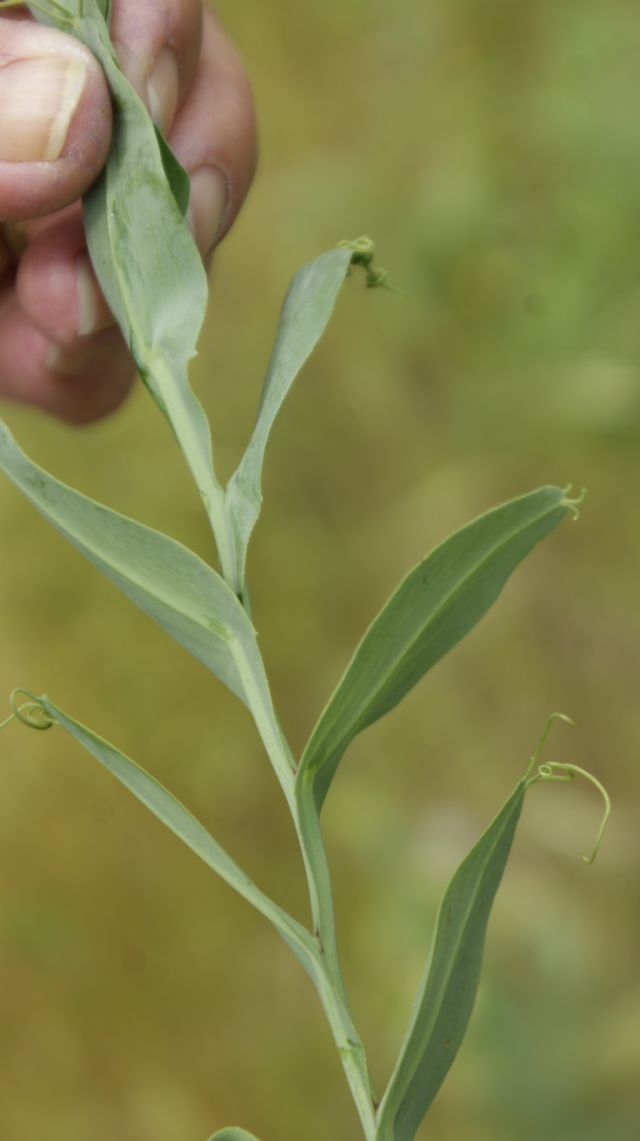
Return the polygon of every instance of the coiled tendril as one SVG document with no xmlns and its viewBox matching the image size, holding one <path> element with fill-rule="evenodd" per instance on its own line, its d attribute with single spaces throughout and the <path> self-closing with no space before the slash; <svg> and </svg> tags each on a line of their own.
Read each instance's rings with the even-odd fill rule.
<svg viewBox="0 0 640 1141">
<path fill-rule="evenodd" d="M 366 282 L 367 288 L 383 287 L 391 288 L 388 283 L 388 271 L 381 268 L 374 268 L 373 263 L 375 248 L 373 240 L 366 235 L 352 240 L 342 240 L 337 243 L 337 248 L 350 250 L 352 255 L 351 260 L 351 265 L 359 265 L 366 271 Z"/>
<path fill-rule="evenodd" d="M 33 695 L 30 691 L 20 688 L 16 688 L 11 692 L 9 700 L 12 712 L 4 721 L 0 722 L 0 731 L 15 720 L 30 728 L 41 731 L 51 728 L 56 723 L 43 706 L 43 698 Z M 21 697 L 28 700 L 21 701 Z"/>
<path fill-rule="evenodd" d="M 582 859 L 589 864 L 593 863 L 598 853 L 611 811 L 611 803 L 609 795 L 602 783 L 591 773 L 575 764 L 554 761 L 537 764 L 554 721 L 561 720 L 573 726 L 573 721 L 564 714 L 555 712 L 550 715 L 537 747 L 531 758 L 525 777 L 528 786 L 541 781 L 571 782 L 576 776 L 582 776 L 594 785 L 600 793 L 604 802 L 604 811 L 593 848 L 589 855 L 583 854 Z"/>
</svg>

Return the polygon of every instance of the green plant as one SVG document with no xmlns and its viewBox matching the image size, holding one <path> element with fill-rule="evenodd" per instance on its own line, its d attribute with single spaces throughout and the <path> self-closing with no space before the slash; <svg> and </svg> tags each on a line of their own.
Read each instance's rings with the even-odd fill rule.
<svg viewBox="0 0 640 1141">
<path fill-rule="evenodd" d="M 259 889 L 186 808 L 143 769 L 45 697 L 14 690 L 10 717 L 38 730 L 57 725 L 78 741 L 218 874 L 271 922 L 313 981 L 328 1019 L 367 1141 L 411 1141 L 453 1061 L 467 1027 L 477 989 L 487 923 L 528 788 L 540 780 L 569 780 L 582 769 L 539 759 L 552 718 L 521 780 L 489 827 L 461 865 L 442 898 L 430 957 L 396 1066 L 381 1098 L 374 1091 L 362 1042 L 350 1011 L 339 962 L 329 868 L 320 828 L 320 813 L 343 755 L 355 736 L 390 710 L 487 612 L 516 566 L 580 502 L 558 487 L 546 487 L 506 503 L 475 520 L 438 547 L 405 578 L 365 635 L 297 761 L 292 755 L 275 712 L 252 620 L 246 578 L 247 549 L 260 512 L 262 467 L 270 431 L 287 393 L 327 325 L 340 290 L 354 265 L 364 269 L 368 286 L 385 284 L 368 239 L 344 243 L 300 270 L 286 296 L 253 434 L 237 469 L 225 488 L 216 477 L 208 420 L 188 384 L 187 369 L 205 313 L 206 278 L 183 218 L 188 200 L 188 181 L 118 67 L 108 36 L 109 0 L 50 1 L 34 8 L 41 19 L 75 33 L 100 59 L 110 84 L 116 111 L 114 141 L 105 171 L 84 200 L 85 221 L 90 252 L 104 292 L 126 338 L 146 386 L 171 427 L 194 478 L 217 545 L 220 573 L 174 540 L 106 508 L 56 480 L 22 453 L 5 425 L 0 425 L 0 463 L 9 478 L 76 547 L 238 696 L 251 712 L 294 821 L 308 882 L 312 922 L 305 928 Z M 236 1128 L 215 1133 L 219 1141 L 241 1141 L 251 1136 Z"/>
</svg>

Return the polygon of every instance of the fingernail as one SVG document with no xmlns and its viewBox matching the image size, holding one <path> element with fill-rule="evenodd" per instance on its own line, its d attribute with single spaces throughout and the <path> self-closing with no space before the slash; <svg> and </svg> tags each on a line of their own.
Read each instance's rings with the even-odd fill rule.
<svg viewBox="0 0 640 1141">
<path fill-rule="evenodd" d="M 48 57 L 14 60 L 0 69 L 0 160 L 12 162 L 51 162 L 59 158 L 64 149 L 70 125 L 82 95 L 88 70 L 83 60 Z"/>
<path fill-rule="evenodd" d="M 213 167 L 205 166 L 195 171 L 190 177 L 191 183 L 191 194 L 186 219 L 199 249 L 203 256 L 212 248 L 220 232 L 226 208 L 228 195 L 226 181 L 220 170 Z"/>
<path fill-rule="evenodd" d="M 146 83 L 147 99 L 150 114 L 154 123 L 163 133 L 167 132 L 173 121 L 177 109 L 179 90 L 179 80 L 177 59 L 173 51 L 167 48 L 163 48 L 156 59 Z"/>
<path fill-rule="evenodd" d="M 76 273 L 77 308 L 77 331 L 79 336 L 87 336 L 115 325 L 114 319 L 99 288 L 90 260 L 86 254 L 80 254 L 76 259 L 75 265 Z"/>
</svg>

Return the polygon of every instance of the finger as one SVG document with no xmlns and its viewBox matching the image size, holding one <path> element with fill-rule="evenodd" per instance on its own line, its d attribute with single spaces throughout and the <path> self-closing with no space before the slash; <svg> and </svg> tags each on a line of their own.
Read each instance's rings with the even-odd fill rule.
<svg viewBox="0 0 640 1141">
<path fill-rule="evenodd" d="M 203 255 L 210 248 L 220 227 L 223 213 L 227 205 L 227 188 L 229 184 L 237 189 L 224 222 L 229 225 L 255 165 L 255 135 L 251 99 L 241 66 L 226 39 L 212 21 L 206 40 L 201 73 L 176 126 L 179 138 L 188 145 L 190 158 L 197 163 L 204 157 L 210 161 L 197 167 L 192 176 L 192 201 L 189 219 Z M 24 254 L 17 281 L 18 296 L 25 313 L 46 338 L 63 347 L 73 348 L 77 341 L 108 326 L 111 318 L 86 256 L 79 208 L 71 207 L 54 222 L 35 221 L 27 227 L 31 243 Z M 224 164 L 225 174 L 221 173 L 215 162 Z M 197 145 L 193 136 L 201 137 Z"/>
<path fill-rule="evenodd" d="M 25 314 L 45 338 L 62 348 L 75 349 L 85 345 L 87 338 L 114 325 L 114 320 L 100 290 L 88 256 L 80 211 L 76 209 L 60 222 L 42 231 L 27 248 L 21 260 L 16 279 L 17 297 Z"/>
<path fill-rule="evenodd" d="M 183 102 L 192 84 L 197 68 L 200 53 L 202 29 L 202 5 L 200 0 L 115 0 L 111 25 L 111 34 L 121 67 L 147 106 L 157 126 L 166 133 L 173 120 L 177 109 Z"/>
<path fill-rule="evenodd" d="M 27 20 L 12 20 L 0 17 L 0 188 L 0 218 L 4 221 L 22 220 L 56 211 L 79 197 L 96 177 L 106 158 L 111 139 L 111 105 L 105 80 L 101 69 L 89 51 L 75 39 L 58 31 Z"/>
<path fill-rule="evenodd" d="M 205 13 L 201 58 L 192 90 L 176 117 L 169 139 L 176 154 L 191 176 L 192 194 L 189 219 L 201 252 L 205 253 L 228 231 L 248 191 L 255 171 L 257 152 L 255 119 L 252 95 L 243 66 L 234 48 L 211 13 Z"/>
<path fill-rule="evenodd" d="M 7 279 L 12 273 L 14 269 L 14 259 L 10 247 L 3 234 L 0 232 L 0 286 L 4 285 Z"/>
<path fill-rule="evenodd" d="M 134 375 L 127 349 L 118 332 L 112 329 L 91 337 L 84 348 L 71 352 L 60 349 L 45 338 L 24 313 L 16 299 L 6 302 L 0 313 L 0 373 L 3 398 L 36 406 L 71 423 L 84 424 L 100 419 L 117 408 L 123 401 L 132 384 Z"/>
</svg>

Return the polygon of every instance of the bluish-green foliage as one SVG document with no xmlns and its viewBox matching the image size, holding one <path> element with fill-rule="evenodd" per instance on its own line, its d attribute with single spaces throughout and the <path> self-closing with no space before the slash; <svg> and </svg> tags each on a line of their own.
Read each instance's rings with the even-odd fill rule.
<svg viewBox="0 0 640 1141">
<path fill-rule="evenodd" d="M 461 1044 L 475 1000 L 488 920 L 509 853 L 527 788 L 537 779 L 557 779 L 557 769 L 526 776 L 457 870 L 443 896 L 430 955 L 393 1073 L 381 1098 L 375 1094 L 364 1047 L 349 1006 L 338 954 L 330 874 L 319 823 L 320 809 L 345 751 L 356 736 L 392 709 L 484 616 L 519 563 L 576 505 L 562 488 L 544 487 L 487 512 L 439 546 L 410 573 L 372 623 L 297 761 L 278 720 L 249 609 L 246 576 L 247 546 L 260 512 L 263 460 L 271 428 L 285 398 L 327 324 L 340 289 L 360 257 L 347 245 L 325 253 L 297 274 L 286 297 L 254 430 L 237 470 L 225 487 L 216 473 L 207 417 L 188 384 L 187 369 L 203 319 L 206 297 L 204 274 L 184 221 L 184 178 L 114 60 L 104 19 L 109 6 L 86 0 L 74 13 L 70 4 L 45 6 L 49 21 L 74 30 L 101 59 L 112 89 L 116 111 L 114 143 L 105 171 L 86 199 L 85 215 L 89 244 L 97 274 L 150 393 L 170 423 L 193 476 L 218 546 L 218 571 L 174 540 L 115 512 L 61 483 L 25 456 L 4 424 L 0 428 L 0 463 L 8 477 L 47 518 L 119 588 L 248 706 L 291 813 L 307 877 L 311 920 L 305 928 L 257 886 L 200 822 L 156 779 L 45 696 L 30 699 L 28 714 L 16 703 L 13 714 L 22 722 L 39 715 L 74 738 L 212 869 L 271 922 L 312 978 L 330 1026 L 367 1141 L 412 1141 Z M 252 1141 L 252 1135 L 234 1127 L 213 1135 L 221 1141 Z"/>
</svg>

